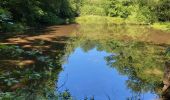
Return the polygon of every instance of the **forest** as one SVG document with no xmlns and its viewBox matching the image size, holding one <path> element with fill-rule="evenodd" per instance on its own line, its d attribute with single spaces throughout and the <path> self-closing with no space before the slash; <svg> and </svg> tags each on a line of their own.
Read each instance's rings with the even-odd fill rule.
<svg viewBox="0 0 170 100">
<path fill-rule="evenodd" d="M 170 13 L 170 0 L 0 0 L 0 100 L 169 100 L 170 96 Z"/>
<path fill-rule="evenodd" d="M 91 15 L 101 16 L 118 17 L 126 20 L 127 23 L 140 24 L 151 24 L 155 27 L 158 28 L 163 27 L 163 29 L 169 30 L 170 24 L 169 26 L 170 16 L 170 1 L 168 0 L 47 0 L 49 1 L 43 0 L 16 0 L 18 1 L 10 0 L 1 0 L 0 7 L 0 27 L 1 31 L 23 31 L 23 30 L 28 28 L 29 25 L 29 27 L 33 27 L 45 25 L 64 24 L 72 23 L 75 22 L 75 18 L 77 17 Z"/>
</svg>

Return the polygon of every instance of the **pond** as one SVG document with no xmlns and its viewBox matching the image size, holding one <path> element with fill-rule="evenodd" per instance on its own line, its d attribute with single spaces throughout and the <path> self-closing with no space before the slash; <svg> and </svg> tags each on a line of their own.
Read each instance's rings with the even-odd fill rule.
<svg viewBox="0 0 170 100">
<path fill-rule="evenodd" d="M 155 30 L 147 26 L 127 25 L 98 24 L 83 24 L 81 25 L 72 25 L 62 26 L 62 31 L 58 26 L 57 28 L 53 27 L 53 32 L 49 33 L 47 36 L 40 36 L 46 40 L 41 40 L 38 33 L 34 38 L 27 37 L 24 41 L 29 40 L 34 45 L 31 50 L 28 48 L 31 44 L 27 43 L 23 44 L 19 42 L 20 46 L 25 50 L 19 57 L 15 57 L 12 59 L 10 57 L 1 55 L 1 60 L 2 65 L 0 66 L 1 78 L 1 91 L 5 93 L 11 93 L 16 95 L 12 97 L 18 97 L 30 100 L 40 100 L 44 99 L 55 100 L 59 94 L 60 99 L 69 100 L 69 97 L 73 99 L 80 100 L 88 99 L 93 100 L 153 100 L 161 98 L 163 85 L 164 66 L 166 61 L 170 60 L 170 53 L 169 49 L 170 45 L 170 33 L 157 30 Z M 12 68 L 10 63 L 8 62 L 14 59 L 20 62 L 27 60 L 31 60 L 32 64 L 15 64 L 20 67 Z M 68 32 L 73 34 L 61 36 L 62 33 L 66 34 Z M 14 40 L 14 38 L 8 39 L 6 40 Z M 13 64 L 14 63 L 18 63 L 16 62 L 9 62 Z M 61 33 L 58 35 L 57 32 Z M 7 64 L 8 68 L 5 67 Z"/>
<path fill-rule="evenodd" d="M 67 89 L 69 90 L 71 94 L 80 100 L 82 100 L 86 97 L 94 97 L 94 99 L 99 100 L 122 100 L 131 99 L 135 100 L 139 99 L 146 100 L 156 99 L 157 95 L 153 92 L 148 90 L 148 91 L 141 90 L 137 91 L 133 90 L 133 88 L 138 88 L 142 87 L 138 84 L 134 87 L 131 89 L 128 82 L 130 80 L 127 75 L 122 75 L 119 71 L 115 69 L 110 67 L 107 63 L 105 58 L 112 55 L 104 51 L 99 51 L 95 48 L 86 52 L 84 52 L 81 48 L 77 48 L 70 56 L 67 63 L 63 65 L 64 69 L 64 71 L 60 73 L 58 82 L 57 86 L 63 86 L 57 90 L 62 91 L 63 91 Z M 111 61 L 115 63 L 116 60 Z"/>
<path fill-rule="evenodd" d="M 72 95 L 76 98 L 81 99 L 86 98 L 93 98 L 97 100 L 119 100 L 131 99 L 135 100 L 139 99 L 144 100 L 153 100 L 158 99 L 160 94 L 163 74 L 163 68 L 164 58 L 162 53 L 166 47 L 162 46 L 158 46 L 160 42 L 169 41 L 168 39 L 164 39 L 155 40 L 156 34 L 153 38 L 151 34 L 156 31 L 144 26 L 109 26 L 99 25 L 96 27 L 90 25 L 80 26 L 80 28 L 75 33 L 79 36 L 74 41 L 73 39 L 69 45 L 73 45 L 72 51 L 69 55 L 66 62 L 63 65 L 63 71 L 59 74 L 59 78 L 56 85 L 61 87 L 56 91 L 63 91 L 68 89 Z M 157 35 L 159 32 L 157 30 Z"/>
</svg>

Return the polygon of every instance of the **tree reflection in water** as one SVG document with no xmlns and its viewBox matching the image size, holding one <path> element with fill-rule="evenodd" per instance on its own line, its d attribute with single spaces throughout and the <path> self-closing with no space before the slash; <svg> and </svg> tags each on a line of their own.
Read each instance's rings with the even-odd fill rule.
<svg viewBox="0 0 170 100">
<path fill-rule="evenodd" d="M 169 44 L 155 43 L 153 38 L 152 37 L 148 37 L 153 39 L 146 41 L 142 40 L 150 35 L 152 31 L 151 29 L 145 28 L 141 26 L 136 29 L 135 30 L 135 26 L 131 28 L 124 27 L 124 29 L 123 30 L 121 26 L 111 27 L 111 28 L 107 26 L 108 27 L 102 28 L 105 26 L 101 26 L 90 28 L 90 25 L 88 26 L 85 25 L 85 27 L 81 27 L 78 31 L 74 32 L 77 33 L 75 38 L 71 40 L 66 50 L 67 50 L 68 55 L 71 53 L 78 47 L 82 48 L 85 52 L 87 52 L 95 48 L 99 51 L 106 51 L 107 53 L 111 53 L 112 55 L 105 57 L 105 59 L 108 65 L 113 68 L 117 70 L 121 75 L 128 76 L 128 80 L 126 82 L 127 87 L 134 93 L 133 97 L 127 98 L 130 99 L 136 99 L 142 97 L 142 93 L 152 92 L 152 93 L 156 94 L 161 97 L 162 93 L 163 83 L 163 77 L 164 71 L 163 67 L 166 61 L 170 60 L 170 56 L 166 54 L 167 49 L 170 45 Z M 123 38 L 125 32 L 128 36 Z M 128 34 L 128 33 L 132 33 L 133 34 Z M 136 34 L 134 33 L 138 33 L 138 35 Z M 143 36 L 143 38 L 140 37 Z"/>
<path fill-rule="evenodd" d="M 72 98 L 67 90 L 65 93 L 56 95 L 55 92 L 55 83 L 58 77 L 58 73 L 62 70 L 63 58 L 64 60 L 78 47 L 80 47 L 86 52 L 94 48 L 95 48 L 99 51 L 104 51 L 113 55 L 105 57 L 105 60 L 110 67 L 116 69 L 120 74 L 128 77 L 128 80 L 126 82 L 127 87 L 135 94 L 127 99 L 134 99 L 141 97 L 143 92 L 144 93 L 149 91 L 161 96 L 163 84 L 163 76 L 164 72 L 163 68 L 165 61 L 170 60 L 170 54 L 168 49 L 170 41 L 166 40 L 167 43 L 163 40 L 157 43 L 153 37 L 147 37 L 156 32 L 148 28 L 141 26 L 126 26 L 104 25 L 99 25 L 96 27 L 91 27 L 95 25 L 81 25 L 79 29 L 75 31 L 76 35 L 69 38 L 61 39 L 62 41 L 69 40 L 67 43 L 58 43 L 58 41 L 54 41 L 49 43 L 47 41 L 43 41 L 42 45 L 45 46 L 44 44 L 50 44 L 48 51 L 41 53 L 43 51 L 29 50 L 24 50 L 20 48 L 16 47 L 9 48 L 0 46 L 1 53 L 0 62 L 1 60 L 0 71 L 1 76 L 0 79 L 1 97 L 10 98 L 14 98 L 30 100 L 54 99 L 58 96 L 63 99 L 68 99 Z M 16 60 L 19 62 L 22 60 L 33 60 L 29 66 L 16 65 L 15 66 L 16 62 L 8 62 Z M 13 57 L 9 56 L 16 53 L 10 54 L 14 50 L 19 53 Z M 6 55 L 1 55 L 4 50 Z M 9 67 L 3 67 L 7 65 Z"/>
</svg>

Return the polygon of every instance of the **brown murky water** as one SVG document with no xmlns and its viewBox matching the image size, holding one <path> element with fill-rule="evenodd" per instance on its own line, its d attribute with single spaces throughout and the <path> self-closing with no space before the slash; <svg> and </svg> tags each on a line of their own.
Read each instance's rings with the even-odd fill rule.
<svg viewBox="0 0 170 100">
<path fill-rule="evenodd" d="M 76 29 L 78 25 L 74 24 L 70 25 L 69 25 L 53 26 L 49 27 L 38 30 L 36 30 L 32 32 L 26 34 L 22 34 L 18 35 L 17 34 L 13 36 L 8 38 L 8 37 L 1 41 L 4 44 L 9 44 L 22 45 L 24 47 L 32 47 L 38 42 L 45 41 L 49 42 L 53 42 L 58 39 L 60 43 L 61 42 L 62 42 L 60 38 L 69 37 L 70 34 Z M 44 46 L 47 47 L 49 46 Z"/>
<path fill-rule="evenodd" d="M 139 26 L 117 25 L 110 25 L 112 26 L 106 25 L 99 25 L 97 31 L 94 27 L 93 29 L 93 25 L 84 25 L 72 24 L 70 25 L 53 26 L 43 29 L 36 31 L 38 32 L 37 34 L 35 30 L 35 34 L 33 33 L 30 34 L 16 35 L 12 37 L 7 38 L 3 40 L 1 40 L 1 43 L 6 44 L 12 44 L 23 45 L 24 47 L 28 47 L 33 46 L 28 44 L 35 43 L 37 42 L 35 41 L 47 41 L 52 42 L 53 40 L 57 40 L 57 38 L 65 37 L 69 37 L 72 33 L 82 34 L 82 32 L 80 31 L 86 32 L 86 29 L 84 28 L 87 28 L 87 32 L 91 27 L 90 33 L 91 31 L 99 35 L 104 34 L 116 37 L 117 38 L 127 40 L 135 39 L 141 41 L 147 42 L 151 42 L 155 44 L 170 44 L 170 32 L 165 32 L 160 30 L 156 30 L 148 27 L 149 26 Z"/>
</svg>

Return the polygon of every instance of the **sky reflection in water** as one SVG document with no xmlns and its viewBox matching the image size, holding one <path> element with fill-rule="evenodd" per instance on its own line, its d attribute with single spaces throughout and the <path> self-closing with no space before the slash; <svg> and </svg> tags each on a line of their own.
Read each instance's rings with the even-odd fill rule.
<svg viewBox="0 0 170 100">
<path fill-rule="evenodd" d="M 87 52 L 85 52 L 80 48 L 76 48 L 74 52 L 69 56 L 67 63 L 63 64 L 63 66 L 64 70 L 60 73 L 59 78 L 57 84 L 59 88 L 59 91 L 63 91 L 67 89 L 68 89 L 72 96 L 78 99 L 78 100 L 83 99 L 86 97 L 90 97 L 94 96 L 95 100 L 122 100 L 131 99 L 135 100 L 139 98 L 142 100 L 153 100 L 157 98 L 156 94 L 150 92 L 146 93 L 142 93 L 136 92 L 128 88 L 127 83 L 128 77 L 120 74 L 116 69 L 112 68 L 108 65 L 107 64 L 105 58 L 105 57 L 113 54 L 109 53 L 108 53 L 104 51 L 99 51 L 95 48 Z"/>
</svg>

